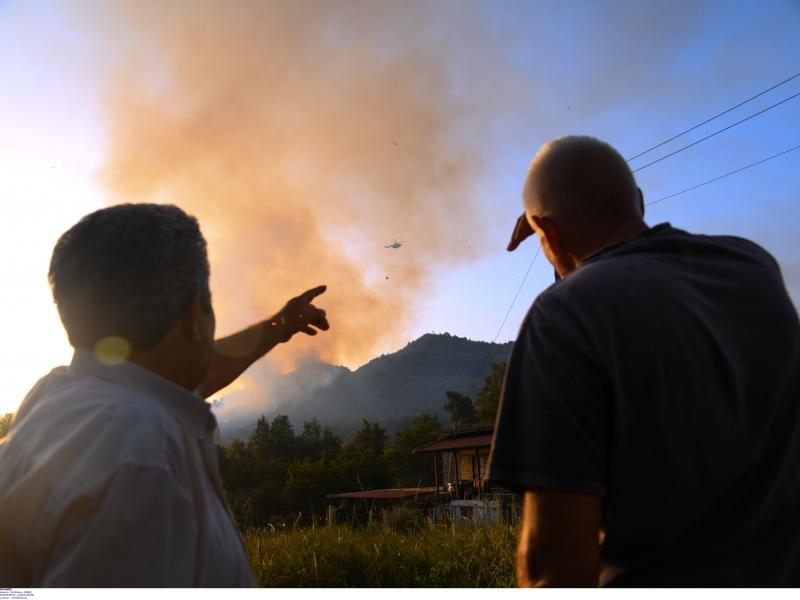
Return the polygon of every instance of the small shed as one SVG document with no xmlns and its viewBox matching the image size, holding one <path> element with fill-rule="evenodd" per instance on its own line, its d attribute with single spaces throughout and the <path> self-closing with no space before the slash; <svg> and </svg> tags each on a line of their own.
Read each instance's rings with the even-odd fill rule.
<svg viewBox="0 0 800 600">
<path fill-rule="evenodd" d="M 416 448 L 413 453 L 430 454 L 433 459 L 434 479 L 435 485 L 431 487 L 385 489 L 328 494 L 328 524 L 335 524 L 337 510 L 349 507 L 354 515 L 358 513 L 368 521 L 381 520 L 385 522 L 391 517 L 397 517 L 405 509 L 411 509 L 435 522 L 451 522 L 457 526 L 470 526 L 480 523 L 492 523 L 500 519 L 510 522 L 516 522 L 521 512 L 521 499 L 519 495 L 489 483 L 487 479 L 489 457 L 493 435 L 493 427 L 485 427 L 464 431 L 442 433 L 436 440 Z"/>
<path fill-rule="evenodd" d="M 430 453 L 433 457 L 433 465 L 435 476 L 435 496 L 447 498 L 446 517 L 456 524 L 473 523 L 480 521 L 493 522 L 501 518 L 509 522 L 516 522 L 519 518 L 521 510 L 521 499 L 519 495 L 492 484 L 487 479 L 489 458 L 494 431 L 493 426 L 469 430 L 441 434 L 438 439 L 415 449 L 414 453 Z"/>
<path fill-rule="evenodd" d="M 429 453 L 433 455 L 435 478 L 435 486 L 438 492 L 440 488 L 456 499 L 470 499 L 478 497 L 485 491 L 489 457 L 494 428 L 489 427 L 466 431 L 441 434 L 437 440 L 416 448 L 414 453 Z"/>
</svg>

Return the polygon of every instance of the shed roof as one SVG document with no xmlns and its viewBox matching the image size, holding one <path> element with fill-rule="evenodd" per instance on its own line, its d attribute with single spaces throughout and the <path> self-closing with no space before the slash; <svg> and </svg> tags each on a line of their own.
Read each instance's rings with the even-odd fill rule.
<svg viewBox="0 0 800 600">
<path fill-rule="evenodd" d="M 435 452 L 445 450 L 473 449 L 486 448 L 491 446 L 493 435 L 491 431 L 487 432 L 483 431 L 469 436 L 460 435 L 457 437 L 449 437 L 426 444 L 415 449 L 415 453 Z"/>
<path fill-rule="evenodd" d="M 398 500 L 417 496 L 428 495 L 435 493 L 437 489 L 436 487 L 421 487 L 417 488 L 406 488 L 386 489 L 341 493 L 331 494 L 327 494 L 327 499 L 357 499 Z"/>
</svg>

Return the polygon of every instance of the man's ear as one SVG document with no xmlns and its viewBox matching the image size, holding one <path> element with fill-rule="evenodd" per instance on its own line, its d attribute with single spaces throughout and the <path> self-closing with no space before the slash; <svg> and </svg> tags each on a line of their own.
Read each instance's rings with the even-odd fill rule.
<svg viewBox="0 0 800 600">
<path fill-rule="evenodd" d="M 644 197 L 641 188 L 637 187 L 638 194 L 639 198 L 639 202 L 640 212 L 643 219 L 645 212 L 645 210 Z"/>
<path fill-rule="evenodd" d="M 550 258 L 557 259 L 562 256 L 564 252 L 563 241 L 555 224 L 549 217 L 531 216 L 534 225 L 545 253 Z"/>
<path fill-rule="evenodd" d="M 184 311 L 181 320 L 181 328 L 188 340 L 195 343 L 203 340 L 202 321 L 203 315 L 206 310 L 201 293 L 198 292 L 192 299 Z"/>
</svg>

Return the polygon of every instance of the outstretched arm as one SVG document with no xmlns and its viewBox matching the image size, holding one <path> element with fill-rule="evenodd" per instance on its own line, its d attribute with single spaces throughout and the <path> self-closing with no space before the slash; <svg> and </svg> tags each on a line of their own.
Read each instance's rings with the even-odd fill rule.
<svg viewBox="0 0 800 600">
<path fill-rule="evenodd" d="M 308 335 L 316 335 L 317 329 L 328 330 L 329 326 L 324 310 L 313 305 L 312 300 L 327 289 L 324 285 L 309 290 L 291 300 L 273 317 L 224 338 L 214 341 L 214 356 L 208 375 L 200 387 L 199 392 L 205 398 L 230 384 L 254 362 L 263 356 L 278 344 L 289 340 L 295 333 L 302 332 Z"/>
</svg>

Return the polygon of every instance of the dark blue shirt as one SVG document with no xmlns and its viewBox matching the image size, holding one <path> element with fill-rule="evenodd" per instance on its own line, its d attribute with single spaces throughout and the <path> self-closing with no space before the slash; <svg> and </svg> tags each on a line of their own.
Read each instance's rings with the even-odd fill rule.
<svg viewBox="0 0 800 600">
<path fill-rule="evenodd" d="M 540 294 L 525 318 L 509 360 L 493 442 L 489 479 L 513 488 L 550 488 L 594 494 L 604 498 L 601 585 L 656 586 L 800 586 L 800 322 L 774 258 L 756 244 L 738 237 L 694 235 L 662 223 L 628 241 L 596 253 L 575 271 Z"/>
</svg>

